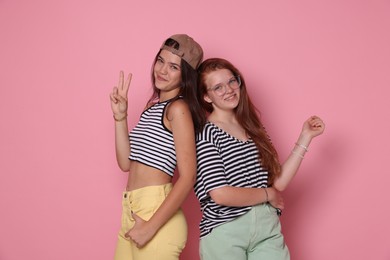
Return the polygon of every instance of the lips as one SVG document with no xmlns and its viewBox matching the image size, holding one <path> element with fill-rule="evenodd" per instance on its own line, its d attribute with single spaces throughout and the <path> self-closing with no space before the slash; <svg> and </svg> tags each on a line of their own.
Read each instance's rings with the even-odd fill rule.
<svg viewBox="0 0 390 260">
<path fill-rule="evenodd" d="M 232 94 L 234 95 L 231 95 L 225 98 L 224 100 L 228 101 L 232 101 L 232 100 L 236 99 L 237 95 L 236 94 Z"/>
<path fill-rule="evenodd" d="M 161 81 L 168 81 L 168 80 L 158 75 L 156 75 L 156 80 Z"/>
</svg>

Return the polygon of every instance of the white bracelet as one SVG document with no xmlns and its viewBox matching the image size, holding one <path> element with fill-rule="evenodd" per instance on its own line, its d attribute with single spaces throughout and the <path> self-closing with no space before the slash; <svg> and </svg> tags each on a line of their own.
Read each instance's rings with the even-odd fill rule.
<svg viewBox="0 0 390 260">
<path fill-rule="evenodd" d="M 304 157 L 304 155 L 302 155 L 294 151 L 292 151 L 292 153 L 298 156 L 303 159 Z"/>
<path fill-rule="evenodd" d="M 302 148 L 307 152 L 308 152 L 308 147 L 298 143 L 295 143 L 295 145 Z"/>
</svg>

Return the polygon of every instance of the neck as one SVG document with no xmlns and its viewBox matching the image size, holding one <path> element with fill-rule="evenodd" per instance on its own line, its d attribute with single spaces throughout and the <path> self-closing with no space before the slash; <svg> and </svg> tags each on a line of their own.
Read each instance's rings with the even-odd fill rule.
<svg viewBox="0 0 390 260">
<path fill-rule="evenodd" d="M 163 102 L 167 100 L 169 100 L 176 97 L 176 95 L 177 97 L 179 93 L 177 92 L 178 93 L 174 92 L 160 92 L 159 101 L 159 102 Z"/>
<path fill-rule="evenodd" d="M 209 115 L 208 119 L 210 122 L 217 123 L 224 123 L 237 124 L 238 122 L 235 113 L 232 111 L 217 111 L 215 110 Z"/>
</svg>

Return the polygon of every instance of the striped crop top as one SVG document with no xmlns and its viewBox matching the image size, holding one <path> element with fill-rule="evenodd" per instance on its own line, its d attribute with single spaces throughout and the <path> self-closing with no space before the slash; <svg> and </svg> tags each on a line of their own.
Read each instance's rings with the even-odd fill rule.
<svg viewBox="0 0 390 260">
<path fill-rule="evenodd" d="M 161 102 L 159 102 L 150 107 L 143 112 L 138 123 L 129 134 L 129 137 L 131 149 L 129 159 L 139 162 L 162 171 L 172 177 L 176 166 L 176 155 L 173 137 L 173 135 L 171 131 L 165 127 L 163 121 L 165 109 L 170 102 L 176 99 L 176 98 Z"/>
</svg>

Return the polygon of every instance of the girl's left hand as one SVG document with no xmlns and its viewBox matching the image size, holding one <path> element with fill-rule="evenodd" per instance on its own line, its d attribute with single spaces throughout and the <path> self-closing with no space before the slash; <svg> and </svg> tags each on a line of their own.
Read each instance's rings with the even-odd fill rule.
<svg viewBox="0 0 390 260">
<path fill-rule="evenodd" d="M 317 136 L 320 135 L 324 132 L 325 126 L 324 121 L 323 123 L 322 119 L 317 116 L 312 116 L 304 122 L 302 130 L 302 133 L 305 134 L 309 135 L 312 139 L 313 138 Z"/>
<path fill-rule="evenodd" d="M 138 248 L 141 248 L 147 244 L 153 237 L 155 233 L 148 228 L 147 221 L 144 220 L 134 213 L 132 213 L 132 216 L 135 222 L 135 223 L 132 229 L 128 231 L 125 235 L 125 237 L 130 238 L 135 244 Z"/>
</svg>

